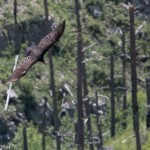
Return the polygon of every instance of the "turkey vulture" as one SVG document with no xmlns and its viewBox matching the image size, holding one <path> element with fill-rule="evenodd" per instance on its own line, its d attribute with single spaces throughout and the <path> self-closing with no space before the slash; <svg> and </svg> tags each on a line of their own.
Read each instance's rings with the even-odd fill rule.
<svg viewBox="0 0 150 150">
<path fill-rule="evenodd" d="M 30 68 L 37 62 L 39 61 L 45 63 L 44 58 L 43 58 L 45 54 L 48 50 L 50 48 L 57 42 L 63 33 L 65 28 L 65 21 L 63 21 L 58 27 L 43 38 L 37 45 L 38 46 L 31 46 L 26 54 L 26 56 L 17 67 L 16 69 L 8 79 L 6 82 L 14 82 L 18 80 L 27 73 Z"/>
</svg>

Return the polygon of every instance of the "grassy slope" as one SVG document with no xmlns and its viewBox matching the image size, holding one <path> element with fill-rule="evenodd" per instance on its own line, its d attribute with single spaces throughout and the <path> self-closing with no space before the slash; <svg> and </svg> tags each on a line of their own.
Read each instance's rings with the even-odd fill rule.
<svg viewBox="0 0 150 150">
<path fill-rule="evenodd" d="M 89 57 L 92 51 L 96 51 L 96 55 L 93 56 L 94 60 L 87 62 L 88 81 L 90 82 L 94 77 L 94 71 L 105 72 L 107 78 L 109 75 L 109 66 L 108 57 L 102 61 L 97 60 L 102 57 L 102 53 L 106 53 L 104 56 L 109 56 L 106 54 L 113 49 L 120 51 L 120 47 L 116 46 L 113 47 L 108 44 L 108 41 L 113 40 L 115 42 L 119 40 L 119 36 L 111 34 L 108 37 L 107 32 L 107 28 L 113 28 L 116 24 L 117 20 L 119 22 L 120 20 L 124 22 L 129 19 L 122 14 L 122 9 L 117 10 L 119 8 L 109 2 L 105 7 L 102 4 L 101 7 L 103 12 L 103 16 L 97 19 L 93 18 L 90 13 L 87 13 L 85 6 L 81 6 L 85 9 L 82 11 L 83 21 L 83 30 L 87 33 L 87 26 L 95 27 L 88 31 L 90 34 L 84 34 L 84 48 L 91 44 L 95 42 L 91 36 L 92 34 L 101 40 L 104 44 L 96 46 L 86 51 L 86 56 Z M 60 49 L 60 54 L 54 57 L 56 86 L 56 91 L 66 82 L 71 82 L 72 84 L 76 84 L 76 77 L 74 73 L 76 69 L 76 64 L 74 54 L 76 54 L 76 47 L 75 49 L 76 41 L 76 33 L 74 32 L 75 28 L 75 24 L 74 7 L 73 2 L 65 1 L 66 2 L 52 3 L 49 4 L 49 14 L 54 16 L 56 22 L 58 23 L 64 19 L 67 21 L 66 31 L 58 45 Z M 48 97 L 51 104 L 51 98 L 49 98 L 49 75 L 48 58 L 46 54 L 46 66 L 41 65 L 40 63 L 33 67 L 31 71 L 23 78 L 19 82 L 14 84 L 13 87 L 19 96 L 22 93 L 24 88 L 32 88 L 31 92 L 37 101 L 39 100 L 44 96 Z M 117 125 L 116 123 L 117 131 L 117 135 L 115 138 L 111 139 L 109 134 L 104 137 L 105 145 L 114 147 L 115 150 L 128 150 L 126 149 L 135 150 L 135 140 L 133 136 L 132 138 L 133 133 L 132 129 L 131 100 L 129 91 L 128 98 L 128 107 L 127 114 L 128 112 L 127 122 L 128 126 L 126 130 L 123 130 L 121 125 L 122 119 L 121 99 L 117 102 L 116 106 L 117 110 Z M 44 12 L 42 8 L 43 0 L 33 1 L 19 2 L 19 9 L 18 18 L 19 22 L 35 18 L 42 17 Z M 144 141 L 143 148 L 144 150 L 148 150 L 149 145 L 150 141 L 150 133 L 147 132 L 145 128 L 145 116 L 146 110 L 144 105 L 146 102 L 145 91 L 140 90 L 139 94 L 140 112 L 140 128 L 142 138 L 148 136 L 148 140 Z M 1 74 L 0 79 L 3 80 L 8 77 L 13 66 L 14 60 L 15 55 L 9 53 L 10 47 L 4 51 L 4 57 L 0 57 L 0 70 Z M 29 124 L 28 132 L 29 144 L 29 149 L 36 149 L 36 147 L 40 147 L 41 134 L 39 134 L 36 128 L 31 124 Z M 13 23 L 12 4 L 11 2 L 10 5 L 5 5 L 7 11 L 5 11 L 3 18 L 5 20 L 1 21 L 1 27 L 6 21 L 6 17 L 8 25 Z M 66 117 L 60 121 L 62 121 L 61 131 L 68 131 L 74 132 L 72 121 Z M 14 148 L 21 149 L 22 145 L 22 140 L 20 140 L 22 127 L 20 126 L 15 138 L 11 144 L 13 144 Z M 110 122 L 109 115 L 105 118 L 103 118 L 103 131 L 105 132 L 109 130 Z M 67 150 L 68 145 L 72 143 L 72 139 L 70 137 L 65 139 L 67 143 L 63 143 L 64 150 Z M 48 143 L 47 147 L 55 148 L 55 142 L 51 138 L 47 138 Z M 121 76 L 120 71 L 120 65 L 121 61 L 117 58 L 116 69 L 116 74 Z M 6 91 L 6 85 L 0 85 L 0 94 Z M 94 95 L 94 87 L 89 87 L 90 93 L 92 95 Z M 92 119 L 95 133 L 97 132 L 95 125 L 94 127 L 95 118 L 93 115 Z M 4 100 L 0 96 L 1 108 L 4 106 Z M 23 57 L 23 53 L 24 49 L 21 49 L 19 61 Z M 40 80 L 34 77 L 38 74 L 40 74 L 41 78 Z M 14 106 L 9 107 L 10 113 L 13 112 Z M 109 92 L 100 91 L 104 94 L 109 96 Z M 69 102 L 76 99 L 74 98 L 68 97 Z M 59 79 L 62 74 L 64 75 L 64 79 Z M 99 34 L 93 33 L 96 29 Z M 137 25 L 142 21 L 137 20 Z M 144 75 L 140 77 L 144 80 Z M 105 79 L 101 79 L 100 84 Z M 108 101 L 108 111 L 110 105 Z M 75 91 L 72 87 L 72 90 L 75 94 Z M 61 101 L 60 99 L 59 104 L 60 108 Z M 144 29 L 147 33 L 146 26 Z M 4 2 L 0 2 L 4 5 Z M 130 81 L 130 76 L 128 78 Z"/>
</svg>

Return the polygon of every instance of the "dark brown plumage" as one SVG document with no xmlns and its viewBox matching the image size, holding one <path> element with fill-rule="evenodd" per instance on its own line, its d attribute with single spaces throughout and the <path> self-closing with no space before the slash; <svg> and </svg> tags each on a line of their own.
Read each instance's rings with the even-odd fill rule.
<svg viewBox="0 0 150 150">
<path fill-rule="evenodd" d="M 43 57 L 44 57 L 45 54 L 48 50 L 50 48 L 57 42 L 63 33 L 65 28 L 65 21 L 63 21 L 55 30 L 51 32 L 40 41 L 37 45 L 38 46 L 30 47 L 29 51 L 26 55 L 26 56 L 22 61 L 17 67 L 16 69 L 8 79 L 6 82 L 14 82 L 18 80 L 27 73 L 30 68 L 37 62 L 40 61 L 44 63 L 45 62 Z"/>
</svg>

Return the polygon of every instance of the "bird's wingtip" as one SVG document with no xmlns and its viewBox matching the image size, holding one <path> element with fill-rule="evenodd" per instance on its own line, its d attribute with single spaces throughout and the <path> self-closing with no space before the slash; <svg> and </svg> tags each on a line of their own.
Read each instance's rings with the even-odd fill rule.
<svg viewBox="0 0 150 150">
<path fill-rule="evenodd" d="M 64 28 L 65 28 L 66 21 L 64 19 L 61 24 L 61 27 Z"/>
<path fill-rule="evenodd" d="M 66 22 L 66 20 L 64 20 L 63 19 L 62 24 L 65 24 Z"/>
</svg>

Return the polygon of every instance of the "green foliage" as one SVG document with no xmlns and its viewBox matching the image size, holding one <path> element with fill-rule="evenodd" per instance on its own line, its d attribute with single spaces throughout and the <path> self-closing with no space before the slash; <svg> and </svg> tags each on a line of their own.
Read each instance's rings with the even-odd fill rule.
<svg viewBox="0 0 150 150">
<path fill-rule="evenodd" d="M 114 52 L 115 58 L 115 82 L 116 86 L 122 86 L 122 62 L 119 58 L 121 54 L 121 46 L 117 43 L 121 42 L 121 35 L 119 34 L 117 29 L 119 28 L 126 33 L 126 51 L 129 52 L 129 18 L 128 11 L 111 1 L 101 0 L 85 0 L 81 5 L 82 34 L 83 36 L 83 49 L 94 43 L 98 44 L 86 50 L 85 51 L 85 60 L 90 59 L 85 62 L 86 66 L 88 84 L 89 94 L 91 96 L 95 95 L 95 89 L 98 87 L 109 87 L 110 61 L 110 53 Z M 51 3 L 48 0 L 49 16 L 53 18 L 57 24 L 65 19 L 66 21 L 66 29 L 61 39 L 53 49 L 53 58 L 55 75 L 56 93 L 58 101 L 58 109 L 60 114 L 62 100 L 63 96 L 59 94 L 59 89 L 63 87 L 67 82 L 74 96 L 67 95 L 64 100 L 68 102 L 76 101 L 76 76 L 77 72 L 76 61 L 76 37 L 77 33 L 76 26 L 76 22 L 74 5 L 74 1 L 52 2 Z M 30 120 L 27 124 L 27 133 L 29 150 L 34 150 L 41 149 L 41 143 L 42 135 L 38 128 L 31 123 L 30 116 L 28 113 L 29 110 L 34 110 L 37 104 L 43 97 L 47 98 L 51 106 L 52 102 L 52 98 L 50 95 L 49 61 L 47 55 L 45 55 L 46 65 L 39 63 L 32 67 L 25 77 L 13 84 L 13 88 L 16 92 L 18 96 L 16 106 L 12 104 L 9 108 L 8 114 L 3 114 L 5 119 L 7 120 L 8 116 L 13 115 L 14 109 L 25 114 L 26 118 Z M 104 136 L 104 145 L 111 146 L 116 150 L 132 150 L 136 149 L 135 142 L 135 138 L 132 125 L 132 109 L 131 92 L 128 88 L 127 95 L 127 110 L 123 111 L 122 108 L 123 93 L 118 90 L 115 95 L 116 95 L 116 138 L 110 138 L 110 133 Z M 26 1 L 18 1 L 18 22 L 20 23 L 24 21 L 27 22 L 40 20 L 44 17 L 43 0 L 28 0 Z M 2 51 L 0 59 L 0 80 L 2 81 L 6 80 L 12 71 L 15 57 L 14 45 L 12 44 Z M 141 137 L 147 137 L 142 146 L 143 150 L 149 150 L 150 134 L 146 133 L 145 124 L 147 110 L 145 106 L 146 102 L 145 88 L 144 90 L 139 86 L 138 96 L 140 120 L 140 129 Z M 73 142 L 74 124 L 77 118 L 76 114 L 72 121 L 68 115 L 61 119 L 60 133 L 69 133 L 72 135 L 65 137 L 62 143 L 62 150 L 71 149 L 70 146 Z M 145 54 L 149 55 L 150 51 L 149 42 L 150 34 L 149 22 L 146 22 L 141 31 L 136 36 L 136 42 L 139 54 Z M 1 0 L 0 5 L 3 6 L 3 10 L 2 17 L 0 19 L 0 25 L 3 29 L 3 25 L 14 24 L 12 9 L 13 4 L 12 2 L 8 4 Z M 22 149 L 23 146 L 22 133 L 23 124 L 20 123 L 14 138 L 11 142 L 12 149 Z M 109 100 L 107 102 L 107 110 L 108 114 L 104 117 L 101 118 L 103 133 L 110 131 L 110 112 L 111 104 Z M 46 136 L 46 149 L 56 149 L 55 136 Z M 0 108 L 2 111 L 5 103 L 3 95 L 5 93 L 8 86 L 0 83 Z M 100 13 L 99 17 L 94 17 L 89 8 L 90 5 L 99 7 Z M 29 44 L 26 40 L 21 46 L 19 58 L 19 62 L 23 57 L 24 51 Z M 97 135 L 96 119 L 95 115 L 91 115 L 92 124 L 94 135 Z M 130 88 L 131 81 L 129 64 L 127 64 L 127 86 Z M 139 77 L 145 81 L 145 73 L 137 67 Z M 137 17 L 136 18 L 135 29 L 144 22 Z M 106 91 L 100 88 L 100 93 L 110 97 L 110 90 Z M 51 127 L 46 130 L 51 133 L 54 129 Z M 126 130 L 123 124 L 126 121 L 127 126 Z M 85 132 L 86 138 L 87 136 L 87 132 Z M 72 149 L 76 149 L 75 145 Z M 94 97 L 92 102 L 95 102 Z"/>
<path fill-rule="evenodd" d="M 29 129 L 27 126 L 27 133 L 28 145 L 29 149 L 37 150 L 35 149 L 40 148 L 41 148 L 41 140 L 42 138 L 40 133 L 39 135 L 37 128 L 36 128 L 31 124 L 29 124 Z M 19 125 L 21 126 L 19 127 L 17 133 L 16 131 L 16 135 L 15 137 L 11 143 L 11 148 L 14 150 L 19 149 L 23 149 L 23 136 L 22 132 L 23 128 L 23 125 Z"/>
</svg>

